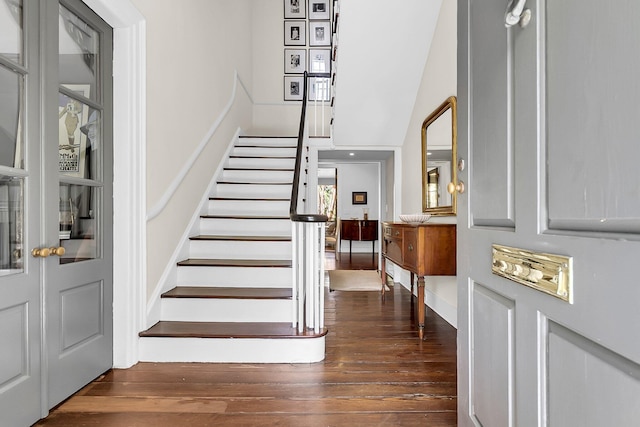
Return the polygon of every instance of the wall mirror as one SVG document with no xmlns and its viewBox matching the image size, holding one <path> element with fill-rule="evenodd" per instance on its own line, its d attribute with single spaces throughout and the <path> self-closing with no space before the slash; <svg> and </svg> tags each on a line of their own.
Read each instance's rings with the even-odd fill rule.
<svg viewBox="0 0 640 427">
<path fill-rule="evenodd" d="M 456 97 L 452 96 L 447 99 L 423 121 L 421 134 L 422 142 L 422 212 L 434 215 L 456 215 L 457 192 L 451 194 L 446 190 L 449 183 L 457 184 L 456 162 L 457 154 L 457 118 Z"/>
</svg>

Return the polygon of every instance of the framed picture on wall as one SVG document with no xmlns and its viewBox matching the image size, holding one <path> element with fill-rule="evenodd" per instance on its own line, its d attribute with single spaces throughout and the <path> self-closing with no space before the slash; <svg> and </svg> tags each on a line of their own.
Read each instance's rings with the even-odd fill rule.
<svg viewBox="0 0 640 427">
<path fill-rule="evenodd" d="M 309 84 L 308 99 L 311 101 L 329 101 L 331 88 L 329 78 L 309 78 Z"/>
<path fill-rule="evenodd" d="M 284 101 L 301 101 L 303 97 L 303 90 L 304 76 L 284 76 Z"/>
<path fill-rule="evenodd" d="M 306 70 L 306 49 L 284 49 L 284 70 L 285 74 L 303 74 Z"/>
<path fill-rule="evenodd" d="M 306 17 L 305 0 L 284 0 L 284 19 L 303 19 Z"/>
<path fill-rule="evenodd" d="M 352 192 L 352 204 L 357 205 L 367 204 L 367 192 Z"/>
<path fill-rule="evenodd" d="M 309 46 L 329 46 L 331 37 L 330 30 L 331 30 L 330 21 L 311 21 L 309 24 Z"/>
<path fill-rule="evenodd" d="M 69 176 L 85 178 L 85 162 L 87 155 L 87 139 L 88 131 L 83 131 L 89 123 L 90 109 L 88 105 L 74 98 L 63 93 L 58 94 L 59 104 L 59 172 L 65 175 Z M 66 84 L 65 87 L 86 98 L 89 98 L 90 85 L 76 85 Z"/>
<path fill-rule="evenodd" d="M 306 21 L 284 21 L 284 46 L 306 46 Z"/>
<path fill-rule="evenodd" d="M 309 20 L 326 20 L 330 19 L 329 4 L 329 0 L 308 0 L 309 4 L 308 8 L 309 12 Z"/>
<path fill-rule="evenodd" d="M 331 49 L 309 49 L 309 72 L 314 73 L 330 73 L 331 69 Z"/>
</svg>

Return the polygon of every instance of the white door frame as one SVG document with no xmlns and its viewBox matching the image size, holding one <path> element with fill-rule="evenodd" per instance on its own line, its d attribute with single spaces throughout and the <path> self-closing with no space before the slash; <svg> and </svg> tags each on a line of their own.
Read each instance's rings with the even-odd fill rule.
<svg viewBox="0 0 640 427">
<path fill-rule="evenodd" d="M 130 0 L 82 0 L 114 29 L 113 97 L 114 127 L 113 131 L 114 167 L 113 195 L 114 199 L 113 234 L 114 249 L 113 260 L 113 365 L 117 368 L 127 368 L 138 362 L 138 334 L 144 324 L 146 309 L 146 137 L 146 21 Z"/>
</svg>

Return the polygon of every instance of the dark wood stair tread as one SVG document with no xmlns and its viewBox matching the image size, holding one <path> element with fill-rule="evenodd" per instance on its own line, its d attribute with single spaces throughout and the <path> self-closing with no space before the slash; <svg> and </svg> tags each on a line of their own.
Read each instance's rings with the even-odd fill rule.
<svg viewBox="0 0 640 427">
<path fill-rule="evenodd" d="M 164 337 L 187 338 L 315 338 L 324 336 L 327 332 L 326 328 L 317 334 L 312 331 L 305 331 L 300 333 L 288 322 L 284 323 L 256 322 L 190 322 L 160 321 L 146 331 L 140 332 L 140 337 Z"/>
<path fill-rule="evenodd" d="M 240 159 L 294 159 L 297 157 L 293 156 L 280 156 L 276 155 L 270 156 L 246 155 L 230 155 L 229 158 Z M 277 147 L 275 148 L 279 148 L 281 147 Z"/>
<path fill-rule="evenodd" d="M 257 260 L 235 259 L 207 259 L 197 258 L 195 259 L 187 259 L 177 263 L 178 266 L 212 266 L 235 267 L 292 267 L 292 260 Z"/>
<path fill-rule="evenodd" d="M 222 170 L 229 171 L 281 171 L 290 172 L 294 170 L 293 168 L 266 168 L 238 167 L 226 167 Z"/>
<path fill-rule="evenodd" d="M 277 202 L 282 202 L 282 201 L 286 202 L 290 201 L 290 198 L 266 198 L 244 197 L 212 197 L 208 199 L 213 201 L 217 200 L 218 201 L 254 201 Z"/>
<path fill-rule="evenodd" d="M 222 287 L 179 286 L 161 295 L 164 298 L 195 298 L 218 299 L 266 299 L 270 300 L 279 299 L 292 299 L 292 292 L 291 288 L 256 288 Z"/>
<path fill-rule="evenodd" d="M 290 216 L 256 215 L 230 215 L 221 214 L 217 215 L 202 215 L 201 218 L 218 219 L 247 219 L 268 220 L 290 220 Z M 246 200 L 251 200 L 249 199 L 243 199 Z"/>
<path fill-rule="evenodd" d="M 243 236 L 221 235 L 198 235 L 190 237 L 190 240 L 213 241 L 239 241 L 262 242 L 284 242 L 291 241 L 291 236 Z"/>
<path fill-rule="evenodd" d="M 239 135 L 239 139 L 295 139 L 299 138 L 297 136 L 267 135 Z"/>
<path fill-rule="evenodd" d="M 257 182 L 237 181 L 218 181 L 217 184 L 234 185 L 259 185 L 257 186 L 266 185 L 274 185 L 278 186 L 283 185 L 292 185 L 291 182 Z"/>
</svg>

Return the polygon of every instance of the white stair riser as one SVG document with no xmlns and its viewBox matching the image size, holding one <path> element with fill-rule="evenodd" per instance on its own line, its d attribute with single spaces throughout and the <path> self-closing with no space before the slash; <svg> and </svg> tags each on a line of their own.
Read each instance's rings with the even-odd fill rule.
<svg viewBox="0 0 640 427">
<path fill-rule="evenodd" d="M 297 137 L 277 137 L 265 138 L 249 136 L 241 136 L 236 143 L 236 146 L 252 145 L 255 146 L 295 146 L 297 143 Z"/>
<path fill-rule="evenodd" d="M 312 363 L 322 361 L 325 356 L 325 336 L 317 338 L 276 339 L 237 339 L 167 338 L 153 338 L 149 337 L 141 338 L 139 342 L 139 357 L 141 362 L 171 362 L 232 363 Z"/>
<path fill-rule="evenodd" d="M 161 308 L 161 318 L 165 321 L 208 322 L 289 322 L 293 321 L 292 300 L 241 299 L 185 298 L 163 298 Z"/>
<path fill-rule="evenodd" d="M 255 260 L 264 258 L 282 260 L 291 259 L 292 249 L 292 243 L 289 241 L 278 242 L 244 241 L 197 240 L 190 240 L 190 258 L 231 259 L 240 259 Z"/>
<path fill-rule="evenodd" d="M 259 185 L 241 184 L 225 184 L 217 183 L 214 192 L 216 197 L 231 197 L 254 198 L 258 199 L 262 198 L 271 199 L 269 198 L 289 199 L 291 195 L 291 185 L 289 184 L 284 185 L 264 184 Z"/>
<path fill-rule="evenodd" d="M 285 267 L 221 267 L 215 266 L 209 267 L 197 266 L 178 266 L 177 271 L 177 286 L 209 286 L 232 287 L 261 287 L 290 288 L 292 283 L 292 269 Z"/>
<path fill-rule="evenodd" d="M 292 183 L 293 179 L 293 171 L 286 171 L 270 170 L 266 171 L 258 170 L 231 170 L 225 169 L 223 172 L 219 180 L 222 182 L 236 182 L 277 183 Z"/>
<path fill-rule="evenodd" d="M 228 158 L 227 167 L 232 168 L 262 169 L 293 169 L 295 165 L 295 160 L 290 158 L 273 158 L 251 157 L 242 157 L 238 158 Z"/>
<path fill-rule="evenodd" d="M 211 215 L 231 214 L 240 215 L 252 215 L 281 216 L 288 216 L 290 207 L 290 201 L 241 200 L 209 200 L 207 213 Z"/>
<path fill-rule="evenodd" d="M 226 236 L 230 235 L 247 236 L 291 236 L 291 221 L 288 219 L 275 219 L 271 220 L 220 218 L 201 218 L 200 223 L 200 234 L 205 235 L 222 235 Z"/>
<path fill-rule="evenodd" d="M 296 148 L 263 147 L 245 147 L 237 146 L 233 148 L 231 155 L 240 155 L 238 156 L 248 155 L 266 157 L 270 156 L 285 157 L 289 157 L 296 156 Z"/>
</svg>

